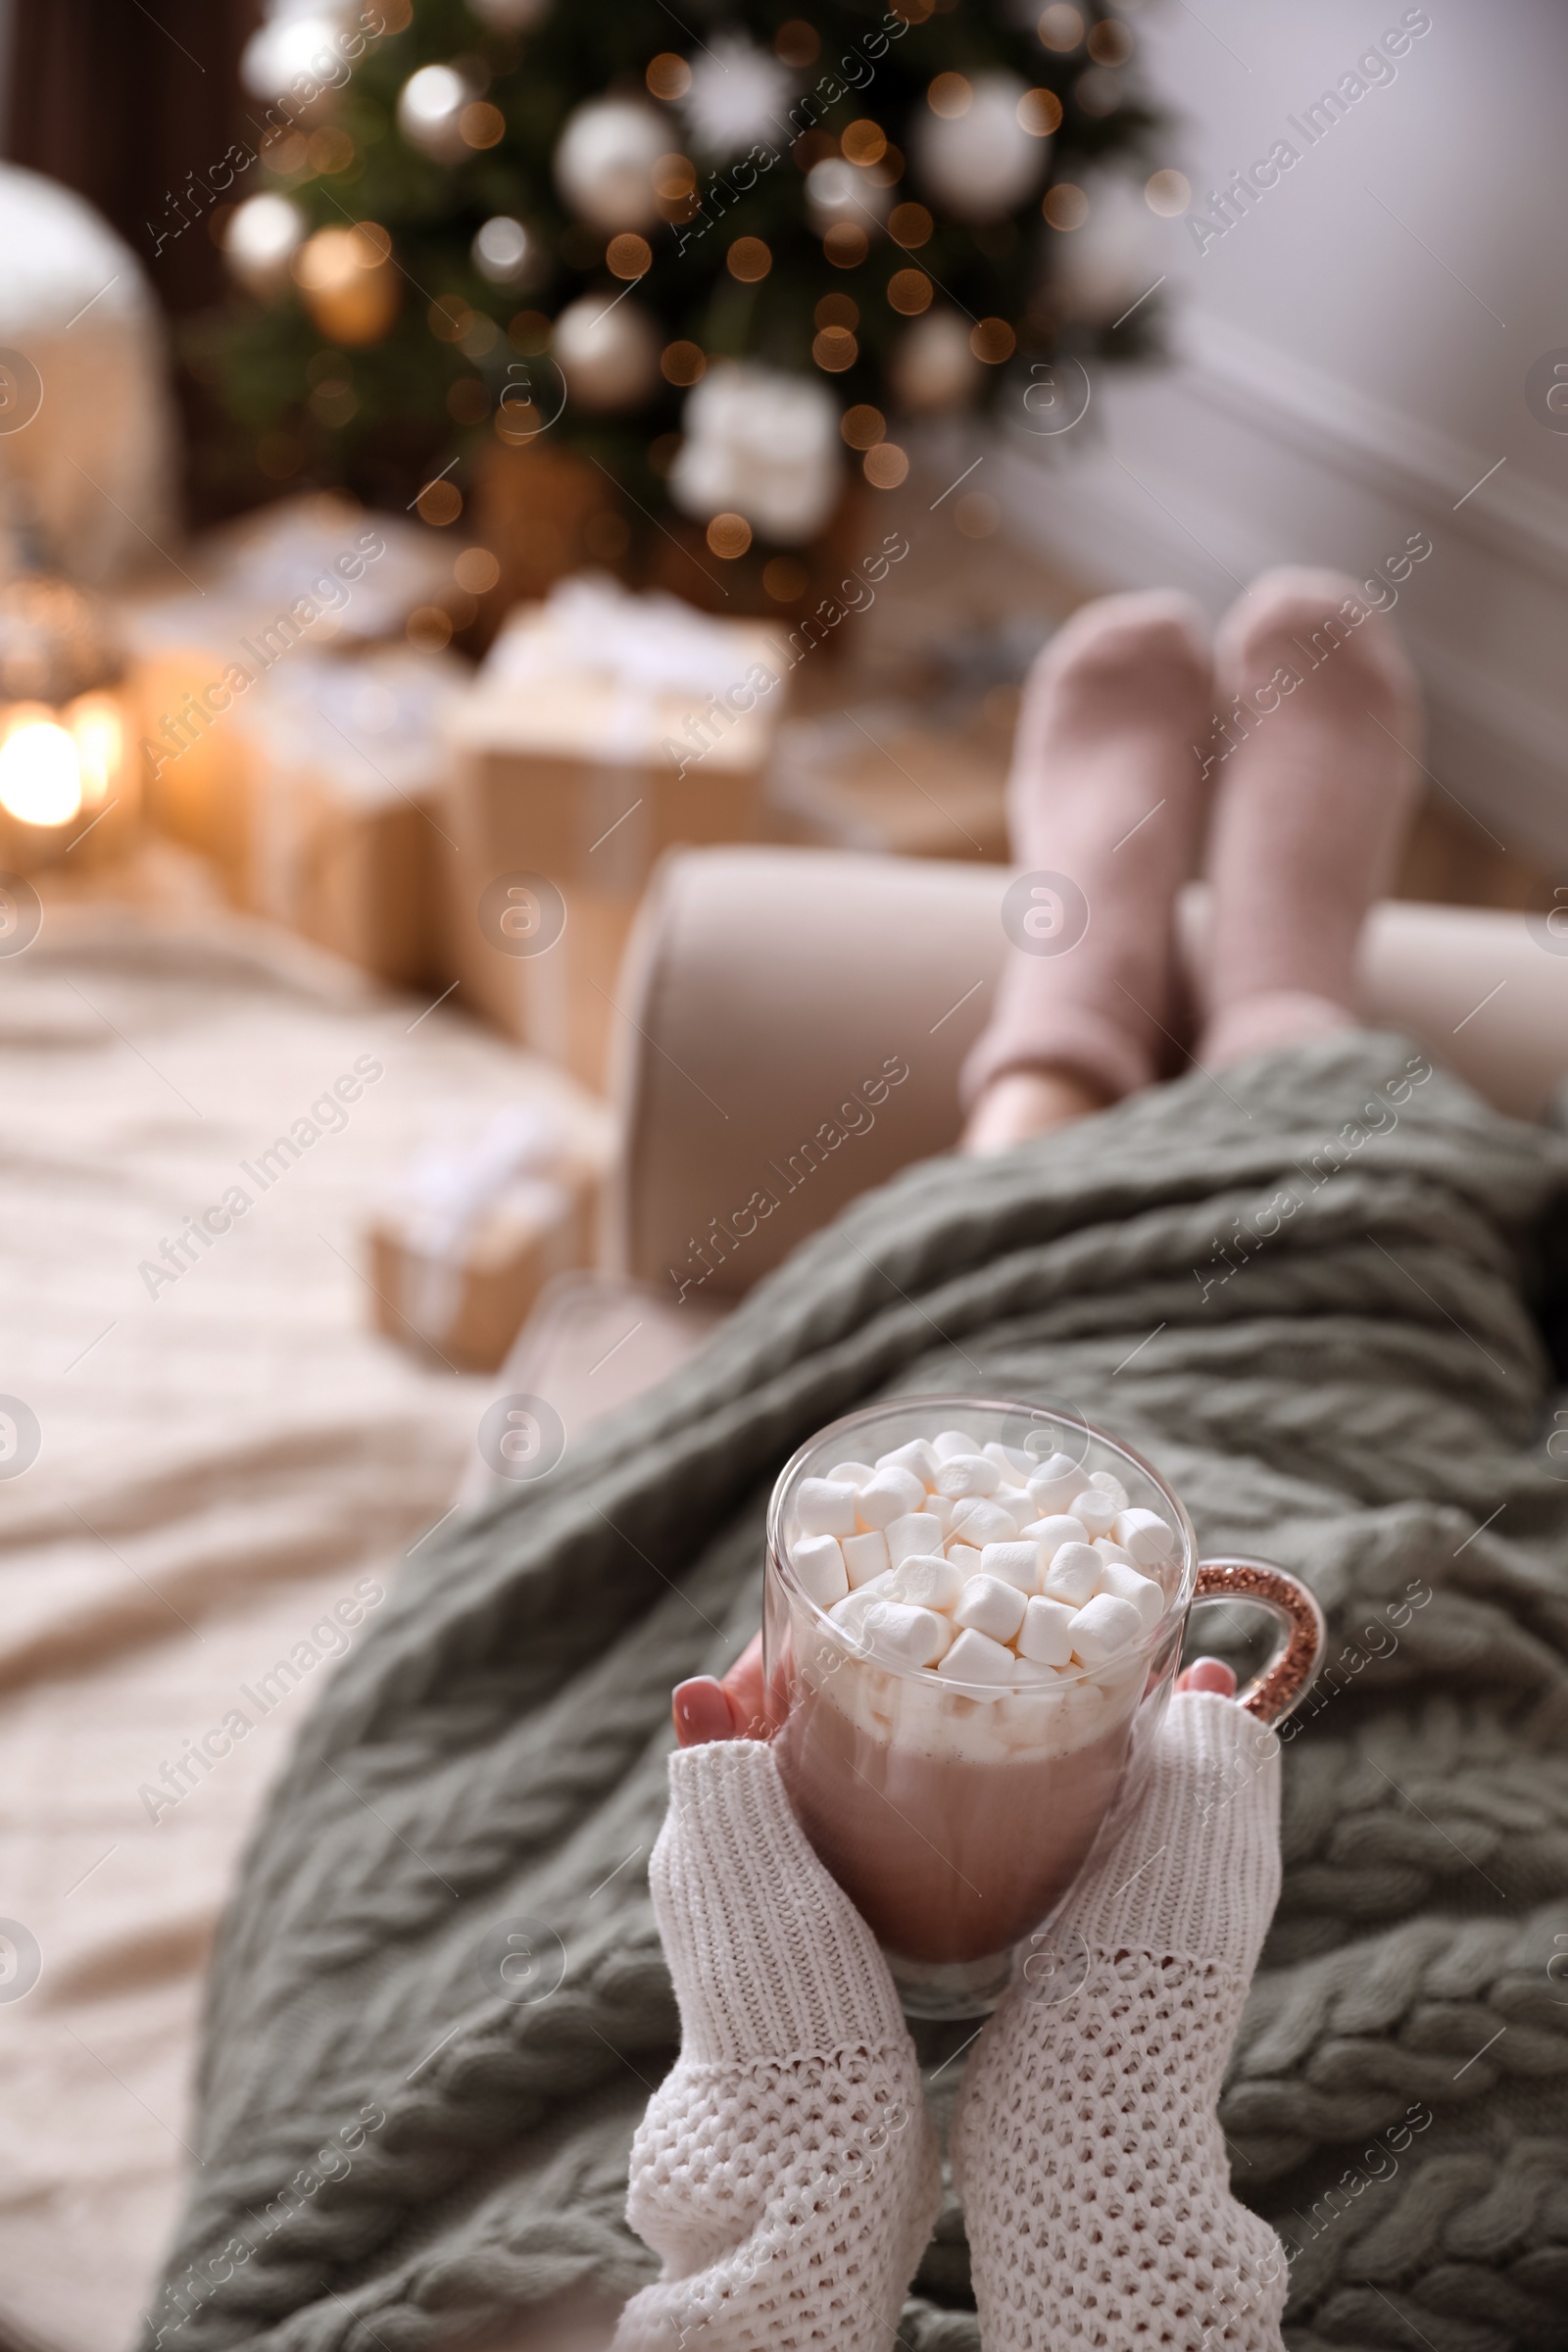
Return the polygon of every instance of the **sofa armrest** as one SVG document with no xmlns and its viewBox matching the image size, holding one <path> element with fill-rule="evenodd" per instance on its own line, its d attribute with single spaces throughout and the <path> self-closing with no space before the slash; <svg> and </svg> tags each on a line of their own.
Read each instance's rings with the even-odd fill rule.
<svg viewBox="0 0 1568 2352">
<path fill-rule="evenodd" d="M 858 1195 L 958 1140 L 957 1072 L 986 1020 L 1005 947 L 999 906 L 1011 874 L 1003 867 L 771 847 L 678 851 L 661 863 L 618 980 L 612 1087 L 623 1123 L 622 1156 L 610 1207 L 609 1257 L 615 1270 L 713 1304 L 734 1299 Z M 1363 939 L 1360 999 L 1369 1023 L 1400 1030 L 1505 1112 L 1537 1118 L 1568 1070 L 1568 958 L 1544 951 L 1522 915 L 1389 901 L 1375 908 Z M 1182 950 L 1189 967 L 1201 949 L 1207 894 L 1194 885 L 1181 906 Z"/>
</svg>

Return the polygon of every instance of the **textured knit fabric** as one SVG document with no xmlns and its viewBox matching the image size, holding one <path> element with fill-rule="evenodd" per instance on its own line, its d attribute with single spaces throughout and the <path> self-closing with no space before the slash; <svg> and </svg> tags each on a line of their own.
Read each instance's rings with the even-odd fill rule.
<svg viewBox="0 0 1568 2352">
<path fill-rule="evenodd" d="M 1196 2344 L 1277 2352 L 1288 2267 L 1278 2236 L 1231 2194 L 1227 2154 L 1216 2112 L 1221 2080 L 1279 1888 L 1279 1743 L 1231 1700 L 1193 1693 L 1171 1701 L 1147 1789 L 1050 1930 L 1048 1972 L 1031 1955 L 969 2063 L 954 2143 L 986 2352 L 1124 2352 L 1132 2346 L 1180 2352 Z"/>
<path fill-rule="evenodd" d="M 860 1201 L 765 1283 L 677 1378 L 574 1446 L 558 1469 L 424 1543 L 320 1698 L 250 1850 L 212 1968 L 190 2200 L 155 2307 L 168 2343 L 201 2352 L 418 2352 L 591 2280 L 627 2296 L 658 2271 L 623 2220 L 631 2135 L 678 2052 L 679 2025 L 644 1875 L 666 1806 L 671 1683 L 727 1665 L 757 1626 L 766 1492 L 790 1452 L 832 1417 L 897 1390 L 1056 1398 L 1124 1433 L 1171 1477 L 1208 1551 L 1256 1551 L 1303 1575 L 1328 1612 L 1330 1658 L 1282 1756 L 1283 1890 L 1219 2102 L 1236 2194 L 1273 2225 L 1290 2254 L 1289 2352 L 1537 2352 L 1568 2308 L 1568 1396 L 1543 1344 L 1568 1253 L 1568 1143 L 1498 1117 L 1394 1039 L 1352 1033 L 1210 1078 L 1200 1072 L 992 1160 L 936 1159 Z M 961 2219 L 945 2207 L 900 2328 L 908 2352 L 977 2352 Z M 521 1920 L 551 1962 L 522 1983 L 500 1977 L 492 1955 Z"/>
<path fill-rule="evenodd" d="M 617 2330 L 616 2352 L 658 2352 L 696 2340 L 709 2352 L 889 2352 L 907 2285 L 941 2204 L 940 2168 L 912 2044 L 875 1938 L 813 1854 L 789 1810 L 770 1747 L 730 1740 L 670 1757 L 671 1805 L 649 1867 L 653 1900 L 682 2017 L 681 2058 L 654 2098 L 632 2145 L 627 2221 L 664 2262 L 663 2278 L 632 2300 Z"/>
</svg>

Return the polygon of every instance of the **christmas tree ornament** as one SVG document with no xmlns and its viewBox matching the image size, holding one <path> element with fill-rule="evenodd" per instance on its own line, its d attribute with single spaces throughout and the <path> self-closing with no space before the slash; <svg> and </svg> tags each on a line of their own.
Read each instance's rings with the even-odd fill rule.
<svg viewBox="0 0 1568 2352">
<path fill-rule="evenodd" d="M 490 283 L 521 290 L 539 283 L 548 268 L 548 258 L 538 238 L 532 235 L 522 222 L 509 216 L 496 216 L 485 222 L 474 236 L 470 253 L 475 268 Z"/>
<path fill-rule="evenodd" d="M 793 135 L 786 121 L 795 75 L 773 53 L 756 45 L 740 30 L 720 30 L 688 64 L 689 78 L 681 108 L 693 146 L 704 155 L 721 162 L 761 142 L 777 148 L 789 145 Z"/>
<path fill-rule="evenodd" d="M 243 84 L 254 97 L 268 102 L 282 98 L 302 75 L 318 82 L 342 76 L 340 38 L 354 13 L 318 5 L 318 0 L 305 0 L 305 5 L 288 5 L 285 0 L 250 37 L 241 55 L 240 74 Z"/>
<path fill-rule="evenodd" d="M 268 191 L 248 198 L 233 210 L 224 225 L 222 248 L 229 274 L 238 285 L 262 299 L 270 300 L 284 290 L 289 281 L 291 263 L 304 241 L 306 222 L 300 208 L 283 195 Z"/>
<path fill-rule="evenodd" d="M 841 158 L 827 158 L 812 166 L 807 176 L 806 189 L 808 221 L 815 232 L 824 237 L 839 223 L 850 223 L 869 236 L 887 220 L 891 190 L 873 179 L 869 172 Z"/>
<path fill-rule="evenodd" d="M 927 311 L 905 331 L 894 348 L 890 372 L 896 396 L 903 408 L 923 415 L 953 414 L 968 406 L 979 391 L 983 370 L 971 345 L 969 323 L 956 311 L 946 307 Z"/>
<path fill-rule="evenodd" d="M 838 404 L 820 381 L 791 375 L 756 361 L 713 365 L 687 397 L 682 418 L 684 438 L 669 477 L 672 498 L 683 511 L 703 520 L 728 511 L 740 514 L 764 537 L 785 546 L 812 540 L 824 527 L 837 501 L 843 474 Z"/>
<path fill-rule="evenodd" d="M 1018 109 L 1029 93 L 1022 79 L 1007 72 L 987 71 L 968 77 L 954 74 L 939 75 L 910 124 L 911 155 L 923 191 L 942 208 L 970 222 L 994 220 L 1011 212 L 1032 195 L 1044 177 L 1049 149 L 1045 139 L 1024 126 Z"/>
<path fill-rule="evenodd" d="M 379 341 L 389 330 L 398 313 L 400 280 L 391 263 L 391 240 L 384 228 L 370 221 L 318 230 L 299 251 L 293 263 L 293 273 L 314 325 L 341 348 L 368 345 Z"/>
<path fill-rule="evenodd" d="M 564 377 L 569 401 L 594 414 L 621 411 L 639 406 L 660 380 L 660 336 L 648 314 L 633 301 L 596 292 L 578 299 L 562 312 L 555 324 L 552 353 Z"/>
<path fill-rule="evenodd" d="M 1077 232 L 1063 239 L 1054 261 L 1054 276 L 1062 316 L 1094 325 L 1113 319 L 1159 276 L 1158 232 L 1151 210 L 1137 185 L 1111 173 L 1098 173 L 1085 178 L 1086 211 Z"/>
<path fill-rule="evenodd" d="M 469 151 L 461 122 L 466 109 L 475 103 L 476 93 L 471 83 L 451 65 L 429 65 L 412 74 L 398 96 L 396 117 L 398 128 L 405 140 L 432 161 L 448 164 L 462 160 Z"/>
<path fill-rule="evenodd" d="M 567 119 L 555 153 L 555 178 L 563 198 L 580 219 L 606 230 L 639 230 L 652 226 L 660 216 L 653 178 L 655 165 L 669 148 L 668 126 L 642 102 L 607 97 L 581 106 Z"/>
</svg>

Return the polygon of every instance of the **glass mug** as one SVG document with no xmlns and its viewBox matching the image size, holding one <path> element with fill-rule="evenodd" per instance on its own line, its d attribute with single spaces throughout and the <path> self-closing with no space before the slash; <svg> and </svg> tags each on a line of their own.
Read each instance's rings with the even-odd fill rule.
<svg viewBox="0 0 1568 2352">
<path fill-rule="evenodd" d="M 1274 1658 L 1237 1699 L 1265 1726 L 1285 1719 L 1308 1689 L 1324 1644 L 1323 1619 L 1311 1592 L 1290 1574 L 1260 1562 L 1231 1558 L 1199 1562 L 1193 1527 L 1181 1500 L 1138 1452 L 1073 1415 L 1026 1404 L 957 1396 L 906 1397 L 860 1410 L 826 1427 L 793 1457 L 776 1482 L 768 1511 L 763 1624 L 766 1711 L 788 1798 L 814 1850 L 876 1933 L 908 2014 L 944 2018 L 986 2015 L 1007 1985 L 1019 1939 L 1046 1926 L 1076 1879 L 1111 1807 L 1136 1801 L 1178 1666 L 1189 1610 L 1196 1599 L 1222 1596 L 1253 1602 L 1275 1617 L 1284 1635 Z M 1165 1611 L 1135 1644 L 1102 1665 L 998 1690 L 876 1657 L 808 1596 L 790 1564 L 800 1484 L 851 1459 L 868 1463 L 915 1438 L 931 1439 L 952 1427 L 1041 1460 L 1065 1453 L 1084 1476 L 1107 1470 L 1126 1488 L 1129 1505 L 1157 1511 L 1176 1538 L 1172 1558 L 1148 1573 L 1165 1589 Z"/>
</svg>

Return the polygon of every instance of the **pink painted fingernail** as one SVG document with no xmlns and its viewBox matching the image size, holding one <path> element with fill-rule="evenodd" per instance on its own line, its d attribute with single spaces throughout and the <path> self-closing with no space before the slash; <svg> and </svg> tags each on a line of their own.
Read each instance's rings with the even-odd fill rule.
<svg viewBox="0 0 1568 2352">
<path fill-rule="evenodd" d="M 732 1738 L 734 1734 L 733 1713 L 728 1695 L 717 1681 L 709 1675 L 689 1679 L 675 1688 L 672 1696 L 672 1715 L 678 1745 L 687 1747 Z"/>
<path fill-rule="evenodd" d="M 1219 1659 L 1203 1658 L 1197 1661 L 1179 1676 L 1176 1688 L 1180 1690 L 1188 1690 L 1233 1697 L 1237 1689 L 1237 1678 L 1230 1667 Z"/>
</svg>

